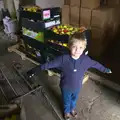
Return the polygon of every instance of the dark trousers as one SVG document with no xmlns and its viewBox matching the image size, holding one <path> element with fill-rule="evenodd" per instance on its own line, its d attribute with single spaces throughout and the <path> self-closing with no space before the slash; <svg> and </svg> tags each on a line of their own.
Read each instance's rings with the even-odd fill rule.
<svg viewBox="0 0 120 120">
<path fill-rule="evenodd" d="M 76 103 L 78 98 L 79 92 L 81 90 L 76 90 L 73 92 L 67 89 L 63 88 L 61 88 L 62 96 L 63 103 L 64 113 L 65 115 L 65 113 L 69 113 L 76 108 Z"/>
</svg>

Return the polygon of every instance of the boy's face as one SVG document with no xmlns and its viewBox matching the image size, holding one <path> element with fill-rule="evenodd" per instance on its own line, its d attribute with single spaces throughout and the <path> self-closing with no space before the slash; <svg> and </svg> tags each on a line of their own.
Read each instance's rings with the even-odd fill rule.
<svg viewBox="0 0 120 120">
<path fill-rule="evenodd" d="M 79 58 L 82 54 L 85 49 L 85 43 L 81 41 L 77 41 L 73 43 L 74 44 L 70 46 L 71 56 L 75 58 Z"/>
</svg>

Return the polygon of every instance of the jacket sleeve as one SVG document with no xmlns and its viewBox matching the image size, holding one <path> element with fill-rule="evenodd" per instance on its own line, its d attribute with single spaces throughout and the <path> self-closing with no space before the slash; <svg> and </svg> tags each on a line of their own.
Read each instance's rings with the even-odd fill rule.
<svg viewBox="0 0 120 120">
<path fill-rule="evenodd" d="M 94 68 L 100 71 L 105 73 L 107 68 L 103 66 L 103 65 L 98 62 L 94 60 L 92 60 L 89 56 L 89 68 Z"/>
<path fill-rule="evenodd" d="M 58 57 L 53 60 L 49 62 L 47 62 L 44 64 L 38 66 L 32 69 L 32 72 L 37 74 L 40 70 L 46 70 L 52 68 L 57 68 L 61 66 L 63 57 L 61 56 Z"/>
</svg>

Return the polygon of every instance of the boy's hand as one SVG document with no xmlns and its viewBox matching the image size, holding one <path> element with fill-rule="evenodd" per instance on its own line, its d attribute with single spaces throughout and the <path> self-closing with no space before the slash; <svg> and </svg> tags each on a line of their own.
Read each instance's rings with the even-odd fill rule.
<svg viewBox="0 0 120 120">
<path fill-rule="evenodd" d="M 27 73 L 27 75 L 30 79 L 31 78 L 36 74 L 31 70 L 30 69 Z"/>
<path fill-rule="evenodd" d="M 113 72 L 108 68 L 106 68 L 105 73 L 108 73 L 109 74 Z"/>
</svg>

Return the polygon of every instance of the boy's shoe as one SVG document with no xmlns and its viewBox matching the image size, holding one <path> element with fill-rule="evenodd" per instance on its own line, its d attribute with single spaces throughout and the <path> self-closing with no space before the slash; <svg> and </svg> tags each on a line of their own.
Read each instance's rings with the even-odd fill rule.
<svg viewBox="0 0 120 120">
<path fill-rule="evenodd" d="M 70 120 L 71 116 L 70 113 L 68 113 L 64 114 L 64 116 L 65 120 Z"/>
<path fill-rule="evenodd" d="M 77 117 L 77 113 L 74 109 L 73 111 L 72 109 L 71 114 L 74 118 L 77 118 L 78 116 Z"/>
</svg>

